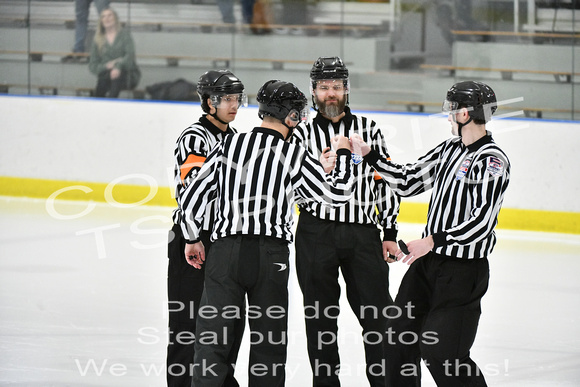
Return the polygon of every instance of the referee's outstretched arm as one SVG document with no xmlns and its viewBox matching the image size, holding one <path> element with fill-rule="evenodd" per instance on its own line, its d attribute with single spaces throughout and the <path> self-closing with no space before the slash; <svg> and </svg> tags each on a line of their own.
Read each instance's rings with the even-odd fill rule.
<svg viewBox="0 0 580 387">
<path fill-rule="evenodd" d="M 297 200 L 314 201 L 330 207 L 337 207 L 345 204 L 352 199 L 352 192 L 353 180 L 351 171 L 350 152 L 348 148 L 344 147 L 337 150 L 337 155 L 336 164 L 332 174 L 327 174 L 324 170 L 322 164 L 311 155 L 308 151 L 304 152 L 304 156 L 299 177 L 295 183 L 295 191 L 297 195 Z"/>
</svg>

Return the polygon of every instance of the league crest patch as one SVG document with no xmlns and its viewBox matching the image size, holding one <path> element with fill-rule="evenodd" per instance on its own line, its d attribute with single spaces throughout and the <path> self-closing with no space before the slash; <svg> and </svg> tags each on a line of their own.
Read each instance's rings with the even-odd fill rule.
<svg viewBox="0 0 580 387">
<path fill-rule="evenodd" d="M 490 174 L 491 175 L 497 177 L 497 176 L 501 176 L 503 173 L 504 168 L 502 160 L 496 157 L 492 157 L 490 156 L 487 160 L 487 170 Z"/>
<path fill-rule="evenodd" d="M 351 153 L 352 161 L 355 165 L 356 165 L 360 164 L 363 160 L 363 157 L 360 155 L 355 153 Z"/>
<path fill-rule="evenodd" d="M 471 163 L 471 159 L 468 158 L 463 161 L 459 169 L 456 174 L 456 180 L 459 180 L 465 176 L 468 170 Z"/>
</svg>

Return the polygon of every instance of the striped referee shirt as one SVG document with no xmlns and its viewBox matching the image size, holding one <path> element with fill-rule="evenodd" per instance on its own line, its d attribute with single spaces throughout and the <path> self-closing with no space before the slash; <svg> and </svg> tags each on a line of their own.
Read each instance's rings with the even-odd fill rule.
<svg viewBox="0 0 580 387">
<path fill-rule="evenodd" d="M 440 144 L 413 164 L 401 165 L 393 163 L 381 157 L 377 152 L 371 151 L 365 158 L 398 194 L 405 197 L 413 196 L 432 188 L 432 193 L 429 205 L 427 224 L 422 237 L 433 235 L 434 252 L 446 256 L 470 259 L 487 257 L 492 251 L 496 242 L 496 238 L 494 230 L 510 176 L 510 163 L 504 152 L 497 146 L 489 133 L 468 147 L 463 144 L 460 137 L 450 139 Z"/>
<path fill-rule="evenodd" d="M 331 206 L 345 205 L 352 197 L 352 183 L 350 155 L 349 150 L 339 150 L 335 171 L 332 176 L 325 173 L 321 164 L 305 148 L 286 142 L 279 132 L 258 126 L 250 132 L 228 136 L 211 152 L 196 178 L 187 188 L 182 198 L 185 220 L 182 224 L 183 235 L 191 243 L 198 239 L 207 203 L 216 195 L 215 219 L 211 240 L 234 235 L 255 235 L 275 237 L 292 242 L 293 204 L 298 200 L 313 201 Z"/>
<path fill-rule="evenodd" d="M 380 224 L 383 228 L 384 240 L 396 240 L 397 226 L 396 220 L 399 210 L 400 200 L 380 178 L 366 161 L 357 165 L 353 165 L 353 174 L 355 183 L 354 194 L 354 199 L 345 206 L 330 208 L 314 202 L 302 203 L 299 208 L 321 219 L 351 223 L 368 224 Z M 294 130 L 292 142 L 306 147 L 318 160 L 324 148 L 331 147 L 331 139 L 337 135 L 349 137 L 354 133 L 358 133 L 371 148 L 375 150 L 384 158 L 389 159 L 387 148 L 383 137 L 375 122 L 363 116 L 353 115 L 348 107 L 345 107 L 345 116 L 336 124 L 319 114 L 308 125 L 301 125 Z"/>
<path fill-rule="evenodd" d="M 175 195 L 178 206 L 173 213 L 173 223 L 180 224 L 183 218 L 183 212 L 181 209 L 181 198 L 186 188 L 194 178 L 203 164 L 212 149 L 229 134 L 236 133 L 236 130 L 228 125 L 227 130 L 224 132 L 217 127 L 204 115 L 196 122 L 183 131 L 177 140 L 174 155 L 175 162 L 174 171 L 174 179 Z M 203 229 L 211 231 L 212 220 L 210 215 L 213 213 L 211 201 L 206 211 L 207 215 L 203 225 Z"/>
</svg>

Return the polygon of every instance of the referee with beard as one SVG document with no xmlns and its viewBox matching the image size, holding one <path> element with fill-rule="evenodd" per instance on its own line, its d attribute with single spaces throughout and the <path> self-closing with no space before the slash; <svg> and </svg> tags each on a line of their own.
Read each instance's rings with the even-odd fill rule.
<svg viewBox="0 0 580 387">
<path fill-rule="evenodd" d="M 300 205 L 300 215 L 296 233 L 296 260 L 298 279 L 302 291 L 305 310 L 338 310 L 341 289 L 338 280 L 340 270 L 345 281 L 348 301 L 362 328 L 365 341 L 366 372 L 370 385 L 380 387 L 385 386 L 384 367 L 384 336 L 387 320 L 383 312 L 392 302 L 389 292 L 389 268 L 385 262 L 394 262 L 388 255 L 396 252 L 397 218 L 399 207 L 399 200 L 366 162 L 353 157 L 354 198 L 345 206 L 338 208 L 329 208 L 313 202 L 305 202 Z M 311 123 L 297 127 L 293 141 L 305 147 L 319 158 L 329 172 L 333 168 L 336 155 L 330 140 L 337 135 L 349 137 L 357 133 L 385 158 L 390 158 L 383 137 L 375 122 L 366 117 L 353 115 L 347 105 L 350 87 L 348 70 L 339 57 L 320 57 L 314 64 L 310 72 L 312 100 L 318 113 Z M 337 340 L 337 319 L 327 313 L 317 313 L 316 316 L 305 315 L 308 352 L 313 375 L 313 386 L 339 386 L 340 361 Z M 379 223 L 383 232 L 383 243 L 380 236 Z M 324 335 L 325 340 L 320 340 L 320 335 Z"/>
</svg>

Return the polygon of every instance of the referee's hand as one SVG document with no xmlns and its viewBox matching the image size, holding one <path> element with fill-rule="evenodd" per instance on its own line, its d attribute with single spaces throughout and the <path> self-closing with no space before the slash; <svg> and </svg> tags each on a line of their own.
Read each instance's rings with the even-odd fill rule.
<svg viewBox="0 0 580 387">
<path fill-rule="evenodd" d="M 205 262 L 205 249 L 203 244 L 200 240 L 199 242 L 191 244 L 187 243 L 184 251 L 186 260 L 187 263 L 197 269 L 201 269 L 201 265 Z"/>
<path fill-rule="evenodd" d="M 371 149 L 369 145 L 365 142 L 359 134 L 355 133 L 353 135 L 352 133 L 350 140 L 352 148 L 352 152 L 356 154 L 358 154 L 364 157 L 365 156 L 369 153 Z"/>
<path fill-rule="evenodd" d="M 332 143 L 333 149 L 337 150 L 340 149 L 346 149 L 350 151 L 351 151 L 350 141 L 347 137 L 340 135 L 333 137 L 331 141 Z"/>
<path fill-rule="evenodd" d="M 323 167 L 326 173 L 329 173 L 334 169 L 336 161 L 336 152 L 332 151 L 330 147 L 326 147 L 322 152 L 322 153 L 319 160 Z"/>
<path fill-rule="evenodd" d="M 404 253 L 400 248 L 396 254 L 398 259 L 407 264 L 410 265 L 415 261 L 428 253 L 434 248 L 434 243 L 431 234 L 425 238 L 411 241 L 406 244 L 409 254 Z"/>
<path fill-rule="evenodd" d="M 394 255 L 397 251 L 398 250 L 397 243 L 393 241 L 383 241 L 382 246 L 383 252 L 383 256 L 384 260 L 388 263 L 392 263 L 397 261 L 397 259 L 396 255 Z"/>
</svg>

